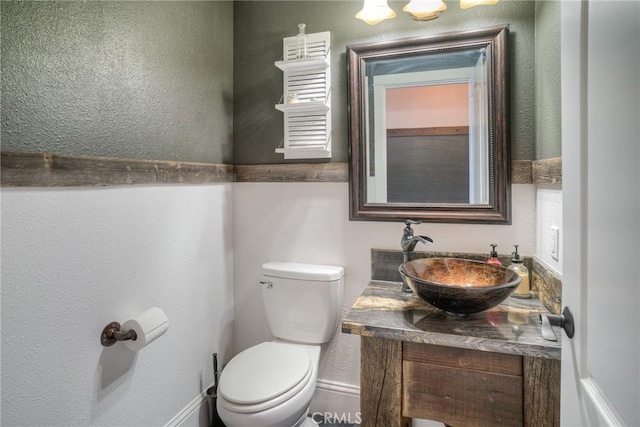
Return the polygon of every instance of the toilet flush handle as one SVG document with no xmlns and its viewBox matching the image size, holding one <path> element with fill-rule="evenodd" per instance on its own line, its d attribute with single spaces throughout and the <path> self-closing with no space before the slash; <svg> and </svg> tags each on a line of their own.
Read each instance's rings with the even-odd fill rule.
<svg viewBox="0 0 640 427">
<path fill-rule="evenodd" d="M 273 286 L 272 282 L 268 281 L 260 281 L 260 284 L 264 285 L 267 289 L 271 289 Z"/>
</svg>

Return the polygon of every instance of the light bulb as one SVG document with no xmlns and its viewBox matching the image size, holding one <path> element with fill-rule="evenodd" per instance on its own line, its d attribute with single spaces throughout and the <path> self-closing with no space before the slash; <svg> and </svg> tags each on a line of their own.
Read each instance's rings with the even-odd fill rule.
<svg viewBox="0 0 640 427">
<path fill-rule="evenodd" d="M 360 19 L 370 25 L 374 25 L 386 19 L 393 18 L 397 15 L 394 10 L 389 7 L 386 0 L 365 0 L 363 8 L 354 16 L 358 19 Z"/>
<path fill-rule="evenodd" d="M 460 7 L 463 9 L 467 9 L 475 6 L 482 5 L 495 5 L 500 0 L 461 0 L 460 3 Z"/>
<path fill-rule="evenodd" d="M 410 13 L 415 20 L 429 20 L 437 18 L 441 12 L 443 12 L 447 7 L 445 3 L 441 0 L 411 0 L 403 9 L 403 11 Z"/>
</svg>

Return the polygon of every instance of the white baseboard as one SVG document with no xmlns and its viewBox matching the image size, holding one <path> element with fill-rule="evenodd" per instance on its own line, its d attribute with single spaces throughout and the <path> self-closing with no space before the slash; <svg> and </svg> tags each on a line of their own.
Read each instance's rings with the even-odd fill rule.
<svg viewBox="0 0 640 427">
<path fill-rule="evenodd" d="M 332 414 L 330 418 L 345 417 L 350 420 L 358 420 L 360 403 L 360 387 L 324 380 L 317 380 L 315 393 L 310 406 L 310 413 L 319 412 L 323 414 Z M 208 401 L 204 392 L 197 396 L 184 408 L 167 423 L 164 427 L 204 427 L 208 425 Z"/>
<path fill-rule="evenodd" d="M 317 380 L 316 391 L 310 405 L 310 414 L 319 413 L 330 418 L 352 423 L 360 423 L 360 387 L 326 380 Z M 183 409 L 163 427 L 208 427 L 208 401 L 204 392 L 195 398 Z M 414 427 L 442 427 L 444 424 L 426 420 L 414 420 Z"/>
<path fill-rule="evenodd" d="M 203 392 L 197 396 L 184 408 L 167 423 L 164 427 L 204 427 L 208 426 L 208 400 L 205 392 Z"/>
<path fill-rule="evenodd" d="M 310 405 L 310 414 L 321 413 L 334 419 L 341 419 L 347 421 L 359 423 L 360 413 L 360 387 L 342 383 L 318 379 L 316 386 L 316 391 Z"/>
</svg>

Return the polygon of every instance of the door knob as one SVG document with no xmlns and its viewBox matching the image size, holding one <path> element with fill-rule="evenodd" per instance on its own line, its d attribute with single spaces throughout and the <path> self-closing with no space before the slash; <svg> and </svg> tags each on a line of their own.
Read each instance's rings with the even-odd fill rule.
<svg viewBox="0 0 640 427">
<path fill-rule="evenodd" d="M 542 325 L 542 334 L 545 339 L 552 341 L 558 341 L 557 337 L 553 331 L 552 326 L 560 326 L 565 332 L 568 338 L 573 338 L 575 329 L 574 319 L 570 308 L 565 306 L 561 315 L 547 314 L 540 314 L 539 318 Z"/>
</svg>

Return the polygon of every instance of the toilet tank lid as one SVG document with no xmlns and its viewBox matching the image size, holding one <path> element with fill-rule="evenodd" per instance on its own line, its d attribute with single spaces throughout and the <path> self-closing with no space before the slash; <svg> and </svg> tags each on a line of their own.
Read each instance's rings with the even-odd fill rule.
<svg viewBox="0 0 640 427">
<path fill-rule="evenodd" d="M 291 279 L 325 281 L 333 281 L 341 279 L 344 275 L 344 268 L 340 266 L 335 266 L 311 264 L 294 263 L 288 262 L 268 262 L 262 265 L 264 275 L 266 276 Z"/>
</svg>

